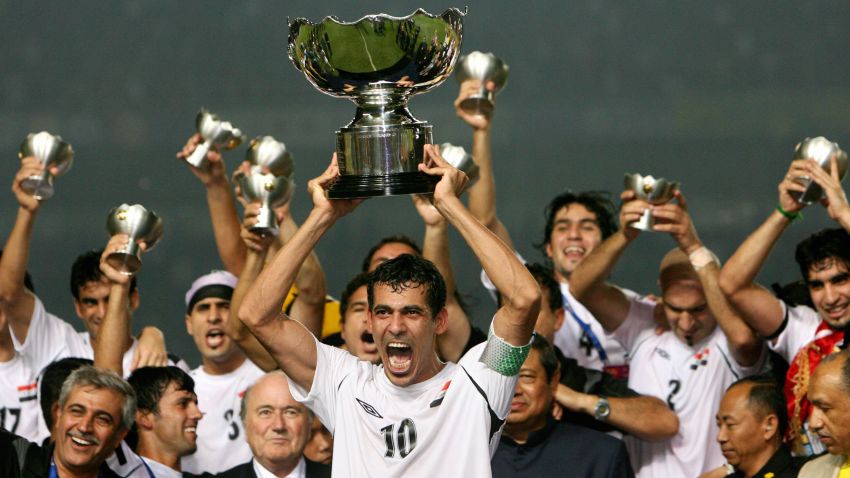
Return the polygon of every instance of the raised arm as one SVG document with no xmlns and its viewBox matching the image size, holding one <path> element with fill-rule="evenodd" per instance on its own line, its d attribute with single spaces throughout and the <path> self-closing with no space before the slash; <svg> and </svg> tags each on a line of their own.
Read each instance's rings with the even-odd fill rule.
<svg viewBox="0 0 850 478">
<path fill-rule="evenodd" d="M 513 250 L 514 247 L 507 229 L 497 216 L 496 209 L 496 192 L 492 160 L 491 134 L 492 110 L 489 115 L 483 114 L 473 114 L 465 111 L 460 107 L 461 101 L 478 91 L 481 84 L 480 80 L 468 80 L 461 83 L 459 94 L 454 104 L 457 115 L 473 129 L 473 138 L 472 155 L 479 170 L 479 180 L 469 188 L 469 209 L 475 218 L 493 232 Z M 492 89 L 496 86 L 489 82 L 487 88 Z"/>
<path fill-rule="evenodd" d="M 120 376 L 124 376 L 123 365 L 123 358 L 125 346 L 130 333 L 130 289 L 131 277 L 120 273 L 108 263 L 107 258 L 110 254 L 126 247 L 129 240 L 127 234 L 119 234 L 112 237 L 106 246 L 101 256 L 100 265 L 100 270 L 110 283 L 110 291 L 106 314 L 98 332 L 98 338 L 94 344 L 94 366 L 114 371 Z"/>
<path fill-rule="evenodd" d="M 446 332 L 437 336 L 438 350 L 442 358 L 448 361 L 457 362 L 460 358 L 469 339 L 471 332 L 471 326 L 469 318 L 457 300 L 455 279 L 449 251 L 448 224 L 444 218 L 429 200 L 427 196 L 415 194 L 412 198 L 417 211 L 425 224 L 425 231 L 423 243 L 423 257 L 433 262 L 444 279 L 446 287 L 446 307 L 448 314 L 448 326 Z"/>
<path fill-rule="evenodd" d="M 806 166 L 807 160 L 794 160 L 778 187 L 779 195 L 778 205 L 761 226 L 756 229 L 739 247 L 722 268 L 718 281 L 719 286 L 733 306 L 738 310 L 745 321 L 761 336 L 768 337 L 774 335 L 783 323 L 783 311 L 781 303 L 771 292 L 755 282 L 757 275 L 780 236 L 804 207 L 789 194 L 793 191 L 803 192 L 804 188 L 793 179 L 809 174 Z"/>
<path fill-rule="evenodd" d="M 523 264 L 517 259 L 512 250 L 493 233 L 481 224 L 460 201 L 459 196 L 469 179 L 464 174 L 452 167 L 440 156 L 439 149 L 433 145 L 425 145 L 426 164 L 420 164 L 419 169 L 427 174 L 441 177 L 433 195 L 434 204 L 440 212 L 459 232 L 476 256 L 502 297 L 502 305 L 496 312 L 493 323 L 493 329 L 496 335 L 509 344 L 516 346 L 528 345 L 540 306 L 541 294 L 536 281 Z"/>
<path fill-rule="evenodd" d="M 628 225 L 632 222 L 637 221 L 650 206 L 647 202 L 637 199 L 633 191 L 625 191 L 620 195 L 623 202 L 620 213 L 620 229 L 595 248 L 580 263 L 570 276 L 570 291 L 594 316 L 607 331 L 614 331 L 621 325 L 628 315 L 630 303 L 625 294 L 618 288 L 606 281 L 623 252 L 638 235 L 640 231 Z"/>
<path fill-rule="evenodd" d="M 5 310 L 6 318 L 13 334 L 21 344 L 26 340 L 35 302 L 34 297 L 26 289 L 24 284 L 34 224 L 41 202 L 23 190 L 20 184 L 30 176 L 40 174 L 44 168 L 40 161 L 34 157 L 24 157 L 21 162 L 21 167 L 13 179 L 12 191 L 19 205 L 13 229 L 7 239 L 0 262 L 0 301 Z"/>
<path fill-rule="evenodd" d="M 205 169 L 197 168 L 186 162 L 190 170 L 204 184 L 216 246 L 225 269 L 235 275 L 239 275 L 244 264 L 246 251 L 240 236 L 240 222 L 236 208 L 234 194 L 229 182 L 221 154 L 212 147 L 207 154 L 207 165 Z M 181 151 L 177 153 L 177 158 L 183 160 L 189 157 L 203 140 L 199 134 L 194 134 L 187 142 Z"/>
<path fill-rule="evenodd" d="M 720 265 L 715 256 L 701 242 L 688 212 L 685 198 L 679 190 L 675 194 L 676 201 L 653 208 L 653 215 L 662 221 L 655 225 L 654 230 L 671 234 L 681 250 L 688 256 L 698 276 L 704 292 L 709 309 L 726 337 L 733 357 L 742 366 L 753 366 L 762 355 L 764 344 L 755 332 L 729 304 L 718 283 Z"/>
<path fill-rule="evenodd" d="M 314 336 L 300 324 L 281 313 L 283 302 L 302 264 L 324 233 L 341 217 L 353 210 L 363 200 L 328 200 L 326 189 L 339 174 L 335 154 L 330 165 L 324 173 L 308 183 L 308 192 L 313 200 L 314 208 L 290 241 L 285 244 L 264 269 L 248 292 L 238 311 L 238 317 L 262 343 L 289 378 L 305 389 L 311 389 L 316 367 L 317 353 Z"/>
</svg>

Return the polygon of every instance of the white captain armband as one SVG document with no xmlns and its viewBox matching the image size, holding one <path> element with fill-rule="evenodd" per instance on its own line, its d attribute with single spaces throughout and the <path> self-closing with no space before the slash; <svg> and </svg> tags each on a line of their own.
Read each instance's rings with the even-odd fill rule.
<svg viewBox="0 0 850 478">
<path fill-rule="evenodd" d="M 495 334 L 492 323 L 491 323 L 488 335 L 487 343 L 479 361 L 492 370 L 502 375 L 509 376 L 517 375 L 521 367 L 528 355 L 531 347 L 532 338 L 527 345 L 521 346 L 514 346 L 506 342 Z"/>
</svg>

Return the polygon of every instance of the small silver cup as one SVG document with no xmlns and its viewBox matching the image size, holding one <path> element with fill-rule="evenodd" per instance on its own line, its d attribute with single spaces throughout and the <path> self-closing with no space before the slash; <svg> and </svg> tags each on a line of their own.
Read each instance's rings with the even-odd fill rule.
<svg viewBox="0 0 850 478">
<path fill-rule="evenodd" d="M 636 193 L 637 198 L 644 200 L 653 205 L 660 205 L 669 202 L 673 197 L 679 186 L 678 182 L 672 181 L 662 178 L 655 178 L 651 175 L 645 176 L 638 174 L 625 174 L 625 188 Z M 630 223 L 629 226 L 633 228 L 648 231 L 652 231 L 655 224 L 655 220 L 650 210 L 646 210 L 641 218 L 637 221 Z"/>
<path fill-rule="evenodd" d="M 469 79 L 481 80 L 481 86 L 478 92 L 461 101 L 460 107 L 469 113 L 489 115 L 494 108 L 494 98 L 506 85 L 509 73 L 509 67 L 500 59 L 491 53 L 483 53 L 479 51 L 473 51 L 459 60 L 456 76 L 456 80 L 461 83 Z M 487 89 L 486 85 L 490 80 L 496 85 L 493 91 Z"/>
<path fill-rule="evenodd" d="M 238 185 L 242 196 L 249 202 L 259 201 L 261 205 L 256 224 L 251 228 L 252 232 L 264 235 L 277 235 L 279 231 L 279 226 L 274 209 L 284 204 L 290 199 L 294 186 L 294 164 L 293 157 L 286 147 L 284 143 L 277 141 L 271 136 L 253 138 L 246 154 L 246 159 L 251 165 L 250 171 L 247 175 L 241 170 L 237 172 L 234 178 Z"/>
<path fill-rule="evenodd" d="M 129 242 L 125 248 L 111 254 L 106 258 L 108 263 L 123 274 L 130 276 L 134 275 L 142 268 L 140 242 L 145 242 L 147 251 L 152 249 L 162 236 L 163 232 L 162 220 L 153 212 L 138 204 L 130 205 L 126 203 L 112 209 L 107 218 L 107 230 L 110 236 L 118 234 L 128 234 Z"/>
<path fill-rule="evenodd" d="M 833 142 L 822 136 L 812 138 L 806 138 L 798 144 L 795 150 L 794 160 L 801 159 L 813 159 L 827 172 L 831 171 L 830 158 L 835 154 L 837 161 L 838 170 L 840 181 L 844 178 L 847 172 L 848 164 L 848 158 L 846 152 L 842 150 L 837 143 Z M 801 193 L 791 190 L 790 195 L 796 199 L 798 203 L 807 205 L 820 200 L 824 197 L 824 190 L 808 176 L 794 177 L 794 181 L 806 186 L 805 191 Z"/>
<path fill-rule="evenodd" d="M 229 122 L 221 120 L 218 116 L 203 108 L 197 113 L 196 121 L 196 128 L 204 140 L 204 142 L 198 145 L 191 155 L 185 160 L 195 168 L 205 169 L 207 165 L 206 155 L 213 146 L 222 149 L 230 150 L 238 146 L 243 140 L 243 133 Z"/>
<path fill-rule="evenodd" d="M 465 173 L 469 179 L 468 187 L 470 187 L 479 179 L 479 168 L 475 162 L 473 157 L 461 146 L 457 146 L 447 142 L 440 145 L 441 154 L 445 160 L 457 169 Z"/>
<path fill-rule="evenodd" d="M 62 175 L 70 169 L 73 163 L 74 153 L 72 146 L 62 140 L 60 136 L 43 131 L 41 132 L 28 134 L 20 146 L 19 155 L 21 159 L 28 156 L 35 156 L 45 167 L 41 174 L 31 176 L 24 180 L 21 185 L 22 189 L 30 194 L 36 199 L 41 200 L 49 199 L 54 193 L 53 181 L 54 177 L 48 170 L 53 167 L 58 168 L 57 175 Z"/>
</svg>

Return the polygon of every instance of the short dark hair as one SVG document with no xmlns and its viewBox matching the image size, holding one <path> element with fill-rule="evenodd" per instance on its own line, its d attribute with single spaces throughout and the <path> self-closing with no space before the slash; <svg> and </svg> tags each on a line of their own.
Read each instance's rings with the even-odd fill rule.
<svg viewBox="0 0 850 478">
<path fill-rule="evenodd" d="M 785 435 L 788 428 L 788 420 L 786 404 L 781 387 L 774 377 L 769 375 L 756 375 L 743 378 L 735 382 L 728 387 L 727 391 L 739 385 L 751 385 L 747 401 L 748 407 L 759 414 L 762 418 L 774 414 L 777 418 L 779 428 L 777 436 L 781 440 Z"/>
<path fill-rule="evenodd" d="M 362 264 L 361 271 L 365 272 L 369 270 L 370 264 L 373 256 L 378 249 L 387 244 L 394 243 L 400 243 L 409 247 L 415 251 L 418 256 L 422 257 L 422 251 L 414 239 L 402 234 L 398 234 L 383 238 L 369 250 Z"/>
<path fill-rule="evenodd" d="M 846 267 L 850 268 L 850 234 L 842 228 L 835 228 L 831 229 L 824 229 L 813 234 L 799 243 L 796 248 L 795 259 L 800 269 L 803 279 L 807 281 L 809 272 L 816 265 L 828 259 L 835 259 L 843 263 Z"/>
<path fill-rule="evenodd" d="M 433 263 L 423 258 L 408 254 L 404 254 L 382 263 L 370 276 L 367 286 L 368 301 L 370 309 L 374 306 L 374 286 L 380 284 L 389 286 L 393 291 L 397 293 L 409 288 L 414 288 L 422 286 L 426 286 L 426 301 L 433 317 L 445 307 L 446 299 L 446 290 L 445 281 Z"/>
<path fill-rule="evenodd" d="M 87 282 L 99 282 L 103 275 L 100 269 L 100 258 L 104 249 L 86 251 L 77 257 L 72 266 L 70 281 L 70 285 L 71 293 L 78 302 L 80 298 L 80 290 Z M 136 280 L 135 276 L 131 279 L 129 292 L 132 293 L 136 288 Z"/>
<path fill-rule="evenodd" d="M 135 391 L 137 396 L 137 410 L 144 412 L 159 413 L 159 401 L 170 384 L 175 383 L 176 389 L 194 394 L 194 379 L 180 368 L 172 366 L 164 367 L 142 367 L 135 370 L 129 378 L 128 381 Z"/>
<path fill-rule="evenodd" d="M 345 313 L 348 307 L 350 298 L 359 288 L 368 285 L 371 273 L 367 272 L 361 272 L 351 279 L 345 287 L 341 294 L 339 304 L 340 302 L 340 320 L 345 321 Z"/>
<path fill-rule="evenodd" d="M 558 282 L 554 278 L 554 273 L 550 268 L 538 263 L 534 263 L 525 265 L 535 279 L 543 292 L 545 292 L 548 302 L 550 310 L 557 311 L 564 307 L 563 298 Z"/>
<path fill-rule="evenodd" d="M 52 430 L 53 424 L 53 417 L 52 410 L 54 405 L 58 402 L 63 383 L 73 371 L 84 366 L 93 365 L 93 361 L 85 358 L 68 357 L 52 362 L 43 368 L 40 374 L 39 395 L 39 404 L 48 430 Z"/>
<path fill-rule="evenodd" d="M 546 338 L 538 334 L 533 334 L 531 345 L 532 350 L 536 350 L 538 353 L 538 358 L 546 373 L 547 383 L 551 381 L 554 375 L 559 368 L 560 364 L 558 359 L 555 353 L 554 348 Z"/>
<path fill-rule="evenodd" d="M 35 294 L 35 290 L 31 275 L 30 275 L 28 271 L 24 271 L 24 284 L 25 288 L 34 294 Z M 0 258 L 2 258 L 3 253 L 3 249 L 0 249 Z"/>
<path fill-rule="evenodd" d="M 543 211 L 546 222 L 544 233 L 541 242 L 535 246 L 545 254 L 545 249 L 550 239 L 554 226 L 556 214 L 564 207 L 573 204 L 579 204 L 583 206 L 589 211 L 595 214 L 597 223 L 601 231 L 602 239 L 606 239 L 617 231 L 617 209 L 611 200 L 609 192 L 599 191 L 592 191 L 574 192 L 568 190 L 553 198 Z"/>
</svg>

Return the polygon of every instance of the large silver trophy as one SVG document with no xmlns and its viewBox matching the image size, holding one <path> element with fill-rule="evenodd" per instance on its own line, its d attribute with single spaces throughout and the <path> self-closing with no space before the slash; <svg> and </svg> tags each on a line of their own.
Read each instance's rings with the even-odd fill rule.
<svg viewBox="0 0 850 478">
<path fill-rule="evenodd" d="M 454 145 L 450 143 L 444 143 L 440 145 L 441 154 L 446 161 L 457 169 L 465 173 L 469 179 L 469 183 L 467 187 L 471 187 L 479 178 L 479 168 L 472 157 L 463 147 Z"/>
<path fill-rule="evenodd" d="M 162 220 L 153 212 L 138 204 L 130 205 L 126 203 L 112 209 L 107 218 L 107 230 L 110 236 L 118 234 L 128 234 L 129 242 L 124 249 L 110 254 L 107 258 L 107 262 L 121 273 L 130 276 L 134 275 L 142 268 L 141 255 L 141 249 L 139 243 L 144 242 L 147 250 L 152 249 L 162 236 L 163 232 Z"/>
<path fill-rule="evenodd" d="M 822 136 L 807 138 L 797 145 L 793 159 L 813 159 L 827 172 L 831 172 L 830 158 L 834 155 L 837 161 L 838 170 L 840 181 L 844 178 L 847 172 L 848 164 L 848 158 L 846 152 L 841 149 L 837 143 L 833 142 Z M 800 204 L 809 204 L 821 200 L 824 195 L 823 189 L 808 176 L 794 178 L 794 181 L 806 186 L 805 191 L 801 193 L 794 191 L 789 192 Z"/>
<path fill-rule="evenodd" d="M 436 87 L 449 77 L 458 58 L 461 45 L 463 11 L 450 8 L 438 17 L 420 9 L 402 19 L 383 14 L 366 16 L 354 23 L 342 22 L 331 16 L 316 24 L 304 19 L 297 19 L 289 23 L 289 56 L 294 64 L 318 90 L 331 96 L 348 98 L 357 105 L 355 117 L 349 124 L 337 131 L 337 154 L 340 176 L 328 193 L 330 198 L 347 198 L 432 192 L 437 179 L 419 172 L 417 167 L 423 158 L 423 145 L 433 142 L 431 125 L 413 117 L 406 106 L 410 97 Z"/>
<path fill-rule="evenodd" d="M 191 155 L 185 160 L 194 167 L 202 169 L 206 167 L 206 155 L 213 146 L 223 149 L 232 149 L 238 146 L 243 141 L 243 133 L 229 122 L 221 120 L 218 116 L 202 108 L 196 116 L 196 127 L 197 131 L 205 141 L 198 145 Z"/>
<path fill-rule="evenodd" d="M 70 169 L 73 163 L 74 153 L 72 146 L 62 140 L 60 136 L 43 131 L 41 132 L 28 134 L 20 146 L 19 158 L 34 156 L 45 166 L 41 174 L 30 176 L 21 183 L 22 189 L 30 194 L 36 199 L 41 200 L 49 199 L 54 193 L 53 181 L 55 176 L 48 171 L 55 166 L 58 170 L 57 175 L 62 175 Z"/>
<path fill-rule="evenodd" d="M 662 178 L 655 178 L 651 175 L 645 176 L 638 174 L 625 174 L 625 189 L 635 191 L 637 198 L 644 200 L 654 205 L 660 205 L 669 202 L 673 197 L 679 186 L 678 182 L 672 181 Z M 655 221 L 650 210 L 647 209 L 639 220 L 629 224 L 630 227 L 641 230 L 652 231 Z"/>
<path fill-rule="evenodd" d="M 270 135 L 253 139 L 246 154 L 246 161 L 251 164 L 248 174 L 241 170 L 237 171 L 233 178 L 239 186 L 240 194 L 249 202 L 259 201 L 261 205 L 256 224 L 250 230 L 265 235 L 277 235 L 279 231 L 279 226 L 274 209 L 284 204 L 290 199 L 294 186 L 294 162 L 291 154 L 287 149 L 284 143 L 277 141 Z"/>
<path fill-rule="evenodd" d="M 455 77 L 460 84 L 469 79 L 475 79 L 481 81 L 481 87 L 477 92 L 461 101 L 460 108 L 468 112 L 489 115 L 494 108 L 494 97 L 503 89 L 507 82 L 509 71 L 508 65 L 491 53 L 483 53 L 479 51 L 475 51 L 464 56 L 460 59 Z M 486 84 L 492 80 L 494 86 L 494 90 L 487 89 Z"/>
</svg>

